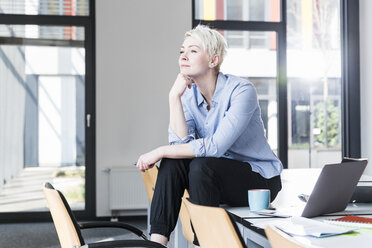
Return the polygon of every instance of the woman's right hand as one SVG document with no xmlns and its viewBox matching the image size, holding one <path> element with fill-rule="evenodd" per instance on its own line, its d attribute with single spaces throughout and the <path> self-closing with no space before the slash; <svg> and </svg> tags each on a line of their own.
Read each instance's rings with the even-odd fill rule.
<svg viewBox="0 0 372 248">
<path fill-rule="evenodd" d="M 164 147 L 159 147 L 147 153 L 141 155 L 138 160 L 136 164 L 137 168 L 143 172 L 151 168 L 159 161 L 164 157 Z"/>
<path fill-rule="evenodd" d="M 179 73 L 170 91 L 169 95 L 172 96 L 177 97 L 181 97 L 186 89 L 186 87 L 191 88 L 191 86 L 193 82 L 193 80 L 189 77 L 188 76 L 181 73 Z"/>
</svg>

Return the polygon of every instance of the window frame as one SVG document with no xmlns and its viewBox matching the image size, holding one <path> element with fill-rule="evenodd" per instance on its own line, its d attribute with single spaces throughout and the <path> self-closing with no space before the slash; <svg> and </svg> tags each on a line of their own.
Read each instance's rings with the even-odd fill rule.
<svg viewBox="0 0 372 248">
<path fill-rule="evenodd" d="M 0 14 L 0 24 L 28 25 L 29 24 L 33 25 L 74 26 L 80 26 L 84 27 L 85 45 L 85 119 L 86 115 L 90 114 L 90 127 L 87 127 L 85 122 L 85 159 L 86 163 L 85 180 L 85 210 L 80 210 L 74 211 L 75 216 L 80 219 L 92 219 L 96 217 L 96 160 L 94 155 L 96 147 L 95 142 L 95 112 L 96 114 L 95 105 L 95 57 L 95 0 L 89 0 L 89 16 L 71 16 L 49 15 L 34 15 L 12 14 Z M 0 212 L 0 221 L 5 222 L 27 222 L 50 221 L 50 214 L 48 210 L 44 212 Z M 40 189 L 43 187 L 40 184 Z"/>
<path fill-rule="evenodd" d="M 340 10 L 341 12 L 341 52 L 342 74 L 341 79 L 342 89 L 341 93 L 342 103 L 342 151 L 343 157 L 347 157 L 360 158 L 361 154 L 361 131 L 360 96 L 360 68 L 359 17 L 359 0 L 341 0 Z"/>
</svg>

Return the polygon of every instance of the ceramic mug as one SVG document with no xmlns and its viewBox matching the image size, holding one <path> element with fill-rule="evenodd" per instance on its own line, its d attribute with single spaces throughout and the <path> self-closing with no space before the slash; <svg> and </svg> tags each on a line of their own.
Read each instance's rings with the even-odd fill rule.
<svg viewBox="0 0 372 248">
<path fill-rule="evenodd" d="M 248 190 L 248 200 L 249 206 L 251 211 L 256 211 L 264 209 L 268 209 L 270 202 L 270 190 L 266 189 L 251 189 L 253 190 Z"/>
</svg>

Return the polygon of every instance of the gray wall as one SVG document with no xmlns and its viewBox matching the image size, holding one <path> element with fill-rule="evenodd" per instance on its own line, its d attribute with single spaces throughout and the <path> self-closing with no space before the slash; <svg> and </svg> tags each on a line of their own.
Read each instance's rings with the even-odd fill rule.
<svg viewBox="0 0 372 248">
<path fill-rule="evenodd" d="M 362 157 L 369 158 L 369 165 L 368 165 L 365 173 L 372 175 L 372 112 L 371 108 L 372 104 L 372 69 L 371 71 L 372 63 L 372 28 L 371 30 L 372 16 L 371 14 L 372 10 L 372 0 L 360 0 L 360 59 L 361 91 L 361 137 Z"/>
<path fill-rule="evenodd" d="M 111 0 L 107 1 L 97 0 L 96 5 L 96 100 L 97 120 L 96 143 L 97 216 L 105 216 L 110 215 L 108 203 L 108 175 L 103 170 L 108 167 L 123 166 L 130 166 L 137 161 L 139 155 L 167 142 L 168 112 L 168 93 L 178 73 L 177 61 L 180 47 L 185 32 L 191 28 L 191 1 L 179 0 Z"/>
</svg>

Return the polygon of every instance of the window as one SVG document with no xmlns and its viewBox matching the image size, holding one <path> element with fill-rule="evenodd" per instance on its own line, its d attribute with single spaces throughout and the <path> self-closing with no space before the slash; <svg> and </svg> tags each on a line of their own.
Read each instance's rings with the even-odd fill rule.
<svg viewBox="0 0 372 248">
<path fill-rule="evenodd" d="M 266 46 L 248 46 L 244 44 L 239 45 L 227 37 L 228 49 L 227 55 L 221 67 L 221 71 L 224 73 L 233 74 L 249 80 L 255 85 L 257 91 L 263 122 L 265 129 L 266 136 L 272 149 L 277 153 L 277 134 L 278 130 L 277 119 L 277 62 L 277 55 L 276 46 L 270 46 L 276 39 L 276 32 L 260 32 L 238 31 L 233 31 L 219 30 L 219 32 L 229 38 L 230 32 L 238 32 L 245 37 L 250 37 L 262 34 L 267 38 L 263 42 Z"/>
<path fill-rule="evenodd" d="M 37 15 L 48 15 L 85 16 L 89 15 L 89 0 L 40 0 L 36 1 L 32 0 L 0 0 L 0 14 L 14 14 Z"/>
<path fill-rule="evenodd" d="M 58 186 L 67 198 L 73 210 L 78 211 L 78 215 L 94 216 L 93 177 L 95 168 L 92 149 L 94 148 L 94 129 L 86 124 L 86 119 L 94 113 L 94 94 L 86 94 L 86 92 L 94 92 L 93 70 L 94 62 L 93 43 L 94 16 L 89 13 L 94 9 L 94 5 L 87 1 L 42 1 L 12 1 L 0 0 L 0 137 L 0 219 L 14 220 L 21 219 L 40 219 L 48 217 L 45 199 L 42 190 L 42 182 L 49 181 Z"/>
<path fill-rule="evenodd" d="M 287 29 L 287 73 L 289 134 L 288 139 L 288 168 L 302 168 L 321 167 L 328 163 L 334 163 L 339 162 L 342 156 L 341 143 L 342 143 L 341 134 L 341 65 L 340 0 L 318 1 L 310 1 L 288 0 L 287 5 L 287 14 L 288 18 Z"/>
<path fill-rule="evenodd" d="M 358 25 L 358 6 L 349 0 L 306 1 L 298 0 L 262 1 L 240 0 L 195 0 L 193 25 L 204 24 L 220 30 L 225 37 L 229 46 L 228 55 L 220 70 L 248 78 L 257 88 L 262 117 L 269 144 L 281 160 L 285 168 L 298 168 L 321 167 L 326 163 L 339 162 L 343 156 L 360 157 L 359 104 L 359 84 L 358 63 L 351 63 L 360 60 L 353 55 L 358 54 L 358 44 L 349 30 L 354 30 Z"/>
<path fill-rule="evenodd" d="M 195 12 L 195 19 L 204 20 L 213 20 L 246 21 L 271 21 L 278 22 L 280 15 L 280 0 L 212 0 L 194 0 Z"/>
</svg>

